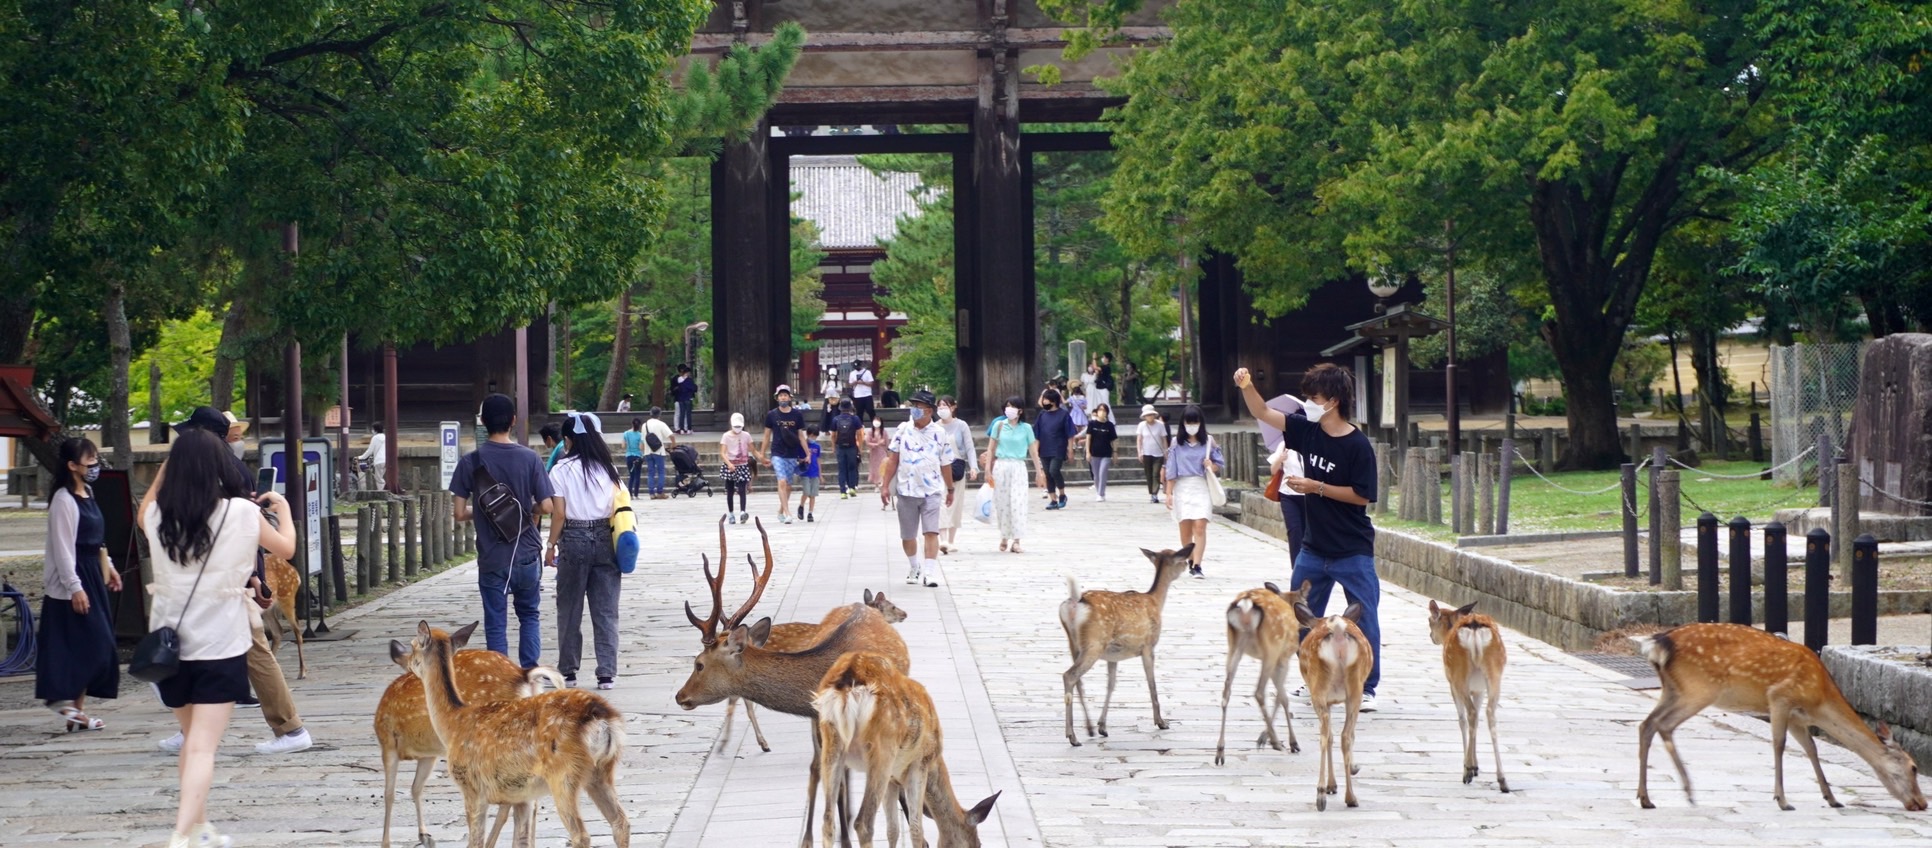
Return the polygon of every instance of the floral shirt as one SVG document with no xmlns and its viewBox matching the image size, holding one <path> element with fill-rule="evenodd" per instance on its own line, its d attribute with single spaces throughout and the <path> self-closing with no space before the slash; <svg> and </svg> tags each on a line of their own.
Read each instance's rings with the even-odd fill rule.
<svg viewBox="0 0 1932 848">
<path fill-rule="evenodd" d="M 922 429 L 907 421 L 896 428 L 887 449 L 898 455 L 898 464 L 893 485 L 897 494 L 906 497 L 922 497 L 946 494 L 946 488 L 942 471 L 957 458 L 950 433 L 942 426 L 934 422 Z"/>
</svg>

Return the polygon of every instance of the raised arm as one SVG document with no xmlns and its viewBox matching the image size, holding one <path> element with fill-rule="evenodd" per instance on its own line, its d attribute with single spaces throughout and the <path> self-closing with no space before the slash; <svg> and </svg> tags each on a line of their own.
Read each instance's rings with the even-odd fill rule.
<svg viewBox="0 0 1932 848">
<path fill-rule="evenodd" d="M 1243 367 L 1234 371 L 1234 380 L 1241 393 L 1242 397 L 1249 412 L 1258 422 L 1269 424 L 1279 430 L 1287 430 L 1287 415 L 1281 412 L 1267 407 L 1265 401 L 1254 386 L 1249 369 Z"/>
</svg>

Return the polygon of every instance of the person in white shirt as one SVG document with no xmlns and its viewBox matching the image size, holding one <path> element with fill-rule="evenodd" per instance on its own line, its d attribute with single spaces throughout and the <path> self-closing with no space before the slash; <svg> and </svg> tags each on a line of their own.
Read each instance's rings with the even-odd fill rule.
<svg viewBox="0 0 1932 848">
<path fill-rule="evenodd" d="M 1283 517 L 1291 553 L 1291 561 L 1299 555 L 1305 531 L 1305 504 L 1303 493 L 1294 490 L 1288 484 L 1289 479 L 1305 476 L 1301 454 L 1287 446 L 1286 439 L 1269 457 L 1271 473 L 1280 473 L 1283 481 L 1279 487 L 1279 504 Z"/>
<path fill-rule="evenodd" d="M 551 514 L 545 565 L 557 569 L 556 587 L 559 654 L 556 666 L 569 686 L 574 686 L 582 651 L 582 619 L 587 599 L 590 610 L 599 690 L 613 690 L 618 658 L 618 615 L 622 576 L 615 557 L 610 524 L 619 477 L 602 434 L 600 419 L 593 413 L 571 413 L 564 428 L 568 452 L 548 471 L 551 485 L 562 505 L 561 515 Z"/>
<path fill-rule="evenodd" d="M 661 409 L 653 407 L 643 429 L 644 433 L 657 435 L 660 447 L 652 450 L 647 439 L 643 440 L 641 447 L 646 471 L 646 490 L 652 499 L 669 499 L 666 490 L 666 464 L 669 449 L 678 443 L 671 427 L 660 420 Z"/>
<path fill-rule="evenodd" d="M 1171 438 L 1166 425 L 1153 404 L 1145 404 L 1141 409 L 1140 423 L 1136 426 L 1136 445 L 1146 479 L 1150 503 L 1160 503 L 1161 471 Z"/>
<path fill-rule="evenodd" d="M 372 425 L 373 434 L 365 451 L 356 458 L 360 461 L 369 463 L 371 473 L 365 482 L 365 489 L 387 488 L 385 469 L 386 463 L 386 438 L 383 423 L 376 423 Z"/>
<path fill-rule="evenodd" d="M 856 413 L 862 421 L 869 423 L 875 416 L 874 409 L 874 389 L 876 385 L 876 377 L 870 369 L 866 368 L 863 362 L 855 360 L 848 378 L 849 394 L 854 403 Z"/>
<path fill-rule="evenodd" d="M 893 503 L 896 495 L 901 543 L 909 564 L 906 583 L 936 588 L 938 543 L 942 512 L 951 506 L 955 498 L 952 465 L 956 457 L 952 432 L 936 418 L 937 402 L 932 393 L 921 388 L 910 397 L 910 420 L 900 425 L 893 434 L 881 478 L 887 483 L 880 493 L 882 505 Z M 923 559 L 918 545 L 923 535 Z"/>
<path fill-rule="evenodd" d="M 628 413 L 632 411 L 632 403 L 635 395 L 626 393 L 618 403 L 615 411 L 621 413 Z"/>
<path fill-rule="evenodd" d="M 837 375 L 836 367 L 825 371 L 825 377 L 820 386 L 820 396 L 823 401 L 823 413 L 828 417 L 837 409 L 843 386 Z"/>
</svg>

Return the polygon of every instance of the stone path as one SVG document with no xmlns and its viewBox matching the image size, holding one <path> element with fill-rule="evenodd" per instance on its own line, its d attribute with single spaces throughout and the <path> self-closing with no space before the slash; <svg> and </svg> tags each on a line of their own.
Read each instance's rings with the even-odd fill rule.
<svg viewBox="0 0 1932 848">
<path fill-rule="evenodd" d="M 874 499 L 822 499 L 818 523 L 770 527 L 779 565 L 758 612 L 782 620 L 817 617 L 867 588 L 884 588 L 911 616 L 902 626 L 918 677 L 938 702 L 956 785 L 968 803 L 996 790 L 1005 792 L 982 831 L 985 845 L 1389 845 L 1456 837 L 1488 846 L 1653 842 L 1719 845 L 1919 844 L 1932 834 L 1932 817 L 1904 813 L 1854 755 L 1824 745 L 1827 771 L 1847 809 L 1824 808 L 1796 751 L 1787 768 L 1794 813 L 1772 806 L 1765 723 L 1715 712 L 1689 721 L 1678 735 L 1698 786 L 1699 806 L 1688 806 L 1667 766 L 1652 772 L 1657 811 L 1635 807 L 1635 729 L 1655 696 L 1622 688 L 1619 676 L 1512 634 L 1501 729 L 1512 795 L 1496 793 L 1487 768 L 1472 786 L 1460 783 L 1456 724 L 1425 628 L 1425 598 L 1386 587 L 1382 611 L 1387 652 L 1380 712 L 1363 718 L 1358 741 L 1360 809 L 1313 810 L 1316 728 L 1305 704 L 1295 706 L 1302 754 L 1253 749 L 1252 662 L 1242 666 L 1229 719 L 1229 764 L 1212 766 L 1223 665 L 1222 611 L 1236 590 L 1285 576 L 1286 551 L 1275 541 L 1219 521 L 1212 530 L 1207 580 L 1183 580 L 1171 594 L 1157 672 L 1170 731 L 1154 729 L 1138 663 L 1122 668 L 1108 737 L 1074 749 L 1064 742 L 1059 676 L 1069 659 L 1054 613 L 1071 572 L 1088 588 L 1144 588 L 1152 570 L 1136 549 L 1174 545 L 1168 513 L 1120 489 L 1114 503 L 1095 504 L 1078 490 L 1068 511 L 1034 514 L 1026 555 L 996 554 L 991 529 L 975 524 L 961 534 L 967 552 L 944 558 L 945 589 L 907 588 L 891 523 Z M 791 845 L 799 834 L 809 742 L 805 721 L 766 712 L 762 721 L 773 752 L 759 753 L 742 718 L 727 750 L 714 754 L 723 706 L 681 711 L 670 698 L 688 674 L 697 639 L 680 606 L 705 601 L 697 555 L 716 552 L 715 521 L 721 498 L 644 503 L 648 559 L 626 583 L 622 676 L 611 700 L 626 714 L 631 736 L 621 783 L 637 846 L 741 845 L 752 839 Z M 218 760 L 212 817 L 242 845 L 376 845 L 381 837 L 382 777 L 369 719 L 382 688 L 397 672 L 387 659 L 387 639 L 410 633 L 419 617 L 449 626 L 475 619 L 474 570 L 464 566 L 367 605 L 338 621 L 354 638 L 310 645 L 310 679 L 293 684 L 318 748 L 272 759 L 251 753 L 266 730 L 254 716 L 239 712 Z M 161 845 L 173 818 L 174 759 L 152 749 L 173 725 L 151 693 L 128 684 L 121 699 L 97 710 L 108 731 L 62 736 L 44 710 L 0 710 L 0 844 Z M 428 829 L 446 847 L 463 839 L 458 791 L 440 774 L 427 790 Z M 734 527 L 727 604 L 749 589 L 741 554 L 755 550 L 756 533 Z M 397 845 L 414 842 L 405 765 L 396 816 Z M 563 830 L 546 804 L 539 842 L 561 845 Z M 1088 676 L 1094 709 L 1106 685 L 1102 668 Z M 608 830 L 590 813 L 595 844 L 608 845 Z M 754 500 L 770 513 L 770 494 Z"/>
</svg>

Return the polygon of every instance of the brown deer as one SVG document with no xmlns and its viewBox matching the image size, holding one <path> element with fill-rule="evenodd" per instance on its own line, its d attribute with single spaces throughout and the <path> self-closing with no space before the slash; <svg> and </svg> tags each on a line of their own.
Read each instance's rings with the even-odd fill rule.
<svg viewBox="0 0 1932 848">
<path fill-rule="evenodd" d="M 701 620 L 686 602 L 687 619 L 701 632 L 701 651 L 694 659 L 694 670 L 675 696 L 677 704 L 687 710 L 735 697 L 781 713 L 817 720 L 812 701 L 826 672 L 845 654 L 858 651 L 880 654 L 895 663 L 903 674 L 910 666 L 904 641 L 881 612 L 859 603 L 831 610 L 819 624 L 825 635 L 809 648 L 787 653 L 758 646 L 769 639 L 769 618 L 747 627 L 741 623 L 760 599 L 775 565 L 762 520 L 756 522 L 764 546 L 765 568 L 756 575 L 750 597 L 732 616 L 724 618 L 722 601 L 724 528 L 720 519 L 721 564 L 714 576 L 707 557 L 702 561 L 712 600 L 710 616 Z M 809 771 L 805 824 L 800 845 L 809 847 L 812 833 L 811 822 L 820 780 L 818 735 L 814 733 L 814 750 Z"/>
<path fill-rule="evenodd" d="M 796 622 L 771 625 L 766 640 L 757 646 L 779 652 L 795 652 L 815 645 L 824 632 L 824 621 L 818 622 Z M 877 610 L 890 622 L 896 624 L 908 618 L 906 612 L 891 602 L 883 591 L 875 594 L 869 589 L 864 589 L 863 604 Z M 728 698 L 723 732 L 717 743 L 717 750 L 722 751 L 729 744 L 734 720 L 734 712 L 740 701 L 737 697 Z M 753 705 L 745 704 L 745 713 L 761 751 L 769 752 L 770 748 L 758 724 Z"/>
<path fill-rule="evenodd" d="M 292 634 L 298 653 L 298 680 L 307 678 L 302 629 L 295 613 L 297 595 L 301 587 L 300 577 L 295 567 L 282 557 L 266 556 L 265 561 L 266 583 L 272 594 L 272 605 L 263 612 L 266 626 L 274 624 L 268 632 L 271 640 L 271 654 L 278 649 L 284 635 Z M 278 616 L 280 621 L 273 621 Z"/>
<path fill-rule="evenodd" d="M 1784 744 L 1787 734 L 1795 737 L 1809 759 L 1824 798 L 1831 807 L 1841 807 L 1826 781 L 1809 728 L 1817 727 L 1871 764 L 1884 787 L 1910 811 L 1927 810 L 1914 759 L 1893 740 L 1889 727 L 1881 722 L 1875 733 L 1846 700 L 1820 660 L 1807 648 L 1745 625 L 1705 623 L 1687 625 L 1633 640 L 1638 650 L 1657 670 L 1664 689 L 1658 704 L 1640 726 L 1638 800 L 1644 809 L 1654 808 L 1647 792 L 1647 759 L 1653 735 L 1660 736 L 1675 765 L 1688 800 L 1693 802 L 1690 780 L 1672 738 L 1678 725 L 1708 707 L 1769 715 L 1774 762 L 1774 799 L 1782 810 L 1794 809 L 1786 801 L 1783 779 Z"/>
<path fill-rule="evenodd" d="M 413 760 L 417 763 L 412 793 L 417 817 L 418 845 L 434 846 L 425 828 L 422 801 L 424 788 L 436 762 L 446 751 L 430 722 L 422 682 L 413 674 L 405 672 L 393 680 L 381 697 L 374 718 L 374 731 L 380 747 L 385 777 L 383 848 L 388 848 L 397 773 L 402 760 Z M 461 650 L 452 657 L 454 679 L 459 695 L 472 703 L 522 698 L 541 692 L 545 681 L 553 688 L 563 688 L 562 675 L 545 666 L 523 669 L 502 654 L 483 650 Z M 512 810 L 508 804 L 502 806 L 487 840 L 492 847 Z M 406 657 L 398 664 L 408 665 Z"/>
<path fill-rule="evenodd" d="M 997 792 L 968 810 L 959 804 L 943 755 L 942 732 L 934 704 L 925 687 L 908 677 L 891 657 L 861 652 L 846 654 L 828 670 L 812 703 L 818 714 L 817 725 L 819 769 L 824 780 L 826 807 L 822 824 L 823 845 L 833 845 L 837 809 L 837 832 L 854 831 L 861 846 L 871 846 L 876 811 L 896 796 L 905 810 L 911 846 L 924 846 L 924 818 L 930 815 L 937 827 L 939 848 L 981 845 L 976 827 L 986 819 L 999 796 Z M 857 811 L 856 827 L 844 814 L 842 803 L 851 771 L 867 774 L 866 790 Z M 887 845 L 898 845 L 898 819 L 887 810 Z"/>
<path fill-rule="evenodd" d="M 1452 609 L 1438 606 L 1432 599 L 1429 606 L 1429 625 L 1432 642 L 1442 647 L 1442 661 L 1458 716 L 1463 745 L 1463 782 L 1469 785 L 1479 773 L 1476 736 L 1479 711 L 1484 715 L 1491 738 L 1498 788 L 1503 794 L 1510 791 L 1504 775 L 1496 726 L 1496 709 L 1506 657 L 1500 628 L 1490 616 L 1474 614 L 1475 603 Z"/>
<path fill-rule="evenodd" d="M 624 717 L 603 698 L 584 690 L 564 689 L 515 700 L 466 703 L 457 691 L 453 657 L 475 630 L 475 623 L 440 638 L 424 621 L 411 644 L 391 641 L 391 657 L 422 680 L 430 722 L 446 750 L 450 774 L 463 792 L 470 848 L 485 848 L 483 829 L 490 804 L 514 804 L 519 844 L 527 845 L 534 832 L 534 803 L 548 793 L 569 834 L 570 848 L 588 848 L 590 842 L 578 805 L 578 791 L 586 791 L 609 824 L 617 848 L 629 848 L 631 825 L 616 795 L 615 773 L 625 745 Z"/>
<path fill-rule="evenodd" d="M 1274 684 L 1277 707 L 1288 733 L 1287 751 L 1298 754 L 1299 748 L 1292 724 L 1292 712 L 1285 690 L 1289 665 L 1286 661 L 1297 646 L 1299 622 L 1293 608 L 1308 591 L 1310 581 L 1305 581 L 1299 592 L 1284 592 L 1272 582 L 1263 584 L 1265 588 L 1243 591 L 1229 606 L 1226 613 L 1228 655 L 1222 700 L 1222 721 L 1215 759 L 1215 765 L 1225 765 L 1225 738 L 1228 708 L 1237 667 L 1242 657 L 1255 657 L 1261 664 L 1254 695 L 1266 727 L 1255 745 L 1269 744 L 1276 750 L 1283 750 L 1273 719 L 1274 710 L 1269 710 L 1265 690 L 1270 682 Z"/>
<path fill-rule="evenodd" d="M 1154 669 L 1154 650 L 1161 636 L 1163 608 L 1170 585 L 1186 569 L 1192 544 L 1179 549 L 1154 552 L 1142 548 L 1142 552 L 1157 568 L 1153 584 L 1146 592 L 1081 591 L 1075 578 L 1068 576 L 1069 598 L 1061 603 L 1058 616 L 1069 642 L 1073 663 L 1063 675 L 1063 694 L 1065 705 L 1065 734 L 1071 746 L 1080 746 L 1072 721 L 1073 702 L 1077 693 L 1089 738 L 1097 732 L 1085 702 L 1083 676 L 1095 663 L 1105 660 L 1108 671 L 1108 684 L 1097 735 L 1107 737 L 1106 722 L 1116 683 L 1118 662 L 1136 656 L 1141 659 L 1150 692 L 1154 722 L 1163 731 L 1169 726 L 1161 714 Z"/>
<path fill-rule="evenodd" d="M 1351 603 L 1342 615 L 1325 617 L 1316 616 L 1304 602 L 1294 606 L 1300 624 L 1309 631 L 1299 644 L 1298 657 L 1301 674 L 1319 723 L 1322 753 L 1316 798 L 1317 810 L 1326 810 L 1327 796 L 1336 793 L 1331 707 L 1339 703 L 1345 707 L 1345 720 L 1341 740 L 1346 786 L 1345 803 L 1350 808 L 1358 806 L 1352 780 L 1357 771 L 1353 758 L 1355 731 L 1365 684 L 1374 663 L 1373 649 L 1357 624 L 1366 611 L 1360 603 Z"/>
</svg>

